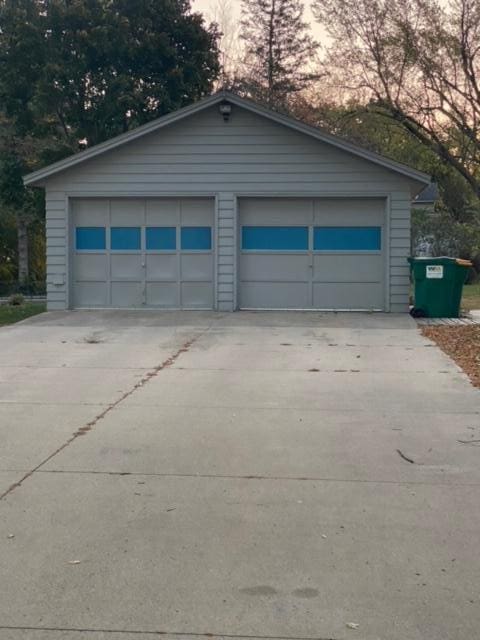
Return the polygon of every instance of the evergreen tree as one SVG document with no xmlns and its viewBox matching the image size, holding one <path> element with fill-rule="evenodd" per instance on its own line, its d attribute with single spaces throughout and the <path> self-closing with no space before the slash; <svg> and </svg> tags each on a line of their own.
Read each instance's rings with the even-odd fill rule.
<svg viewBox="0 0 480 640">
<path fill-rule="evenodd" d="M 238 83 L 243 93 L 278 110 L 287 110 L 291 95 L 303 90 L 314 77 L 309 68 L 318 46 L 309 33 L 309 25 L 303 20 L 304 4 L 299 0 L 243 0 L 241 27 L 241 38 L 245 45 L 245 70 Z"/>
</svg>

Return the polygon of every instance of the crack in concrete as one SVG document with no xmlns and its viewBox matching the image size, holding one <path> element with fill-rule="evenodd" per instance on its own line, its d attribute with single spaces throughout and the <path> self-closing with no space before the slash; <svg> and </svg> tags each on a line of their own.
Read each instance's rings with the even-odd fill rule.
<svg viewBox="0 0 480 640">
<path fill-rule="evenodd" d="M 350 413 L 362 415 L 385 415 L 385 411 L 374 411 L 370 409 L 354 408 L 342 408 L 341 410 L 329 409 L 325 409 L 318 407 L 292 406 L 260 406 L 249 405 L 249 408 L 244 405 L 192 405 L 161 403 L 163 404 L 149 404 L 150 407 L 156 407 L 180 409 L 205 410 L 268 411 L 301 411 L 307 413 L 324 413 L 335 414 Z M 471 410 L 461 411 L 436 412 L 431 410 L 419 410 L 410 412 L 408 411 L 392 410 L 389 414 L 391 418 L 424 415 L 432 416 L 436 415 L 447 416 L 476 416 L 480 415 L 480 411 Z M 18 400 L 20 401 L 10 401 L 0 400 L 0 407 L 3 405 L 24 405 L 66 407 L 79 406 L 105 406 L 105 403 L 88 403 L 86 402 L 68 403 L 30 401 Z M 129 406 L 132 407 L 145 406 L 144 402 L 140 405 L 132 402 Z"/>
<path fill-rule="evenodd" d="M 449 371 L 443 370 L 431 370 L 433 369 L 422 370 L 396 371 L 381 369 L 344 369 L 312 368 L 308 369 L 304 367 L 298 368 L 246 368 L 208 367 L 199 367 L 191 366 L 189 367 L 174 367 L 172 371 L 202 372 L 206 371 L 211 372 L 248 373 L 305 373 L 309 372 L 326 373 L 347 373 L 361 373 L 369 375 L 374 374 L 385 375 L 406 375 L 419 374 L 423 375 L 452 374 L 458 373 L 458 369 L 453 369 Z"/>
<path fill-rule="evenodd" d="M 35 631 L 99 634 L 104 634 L 160 636 L 186 637 L 201 638 L 227 638 L 237 640 L 336 640 L 332 637 L 308 636 L 290 636 L 238 634 L 224 633 L 167 631 L 159 630 L 152 631 L 146 630 L 136 630 L 92 628 L 44 627 L 22 626 L 8 626 L 0 625 L 0 630 Z"/>
<path fill-rule="evenodd" d="M 93 407 L 98 406 L 105 406 L 106 403 L 99 402 L 95 403 L 83 402 L 54 402 L 32 401 L 28 401 L 22 400 L 14 401 L 0 400 L 0 406 L 7 405 L 17 405 L 24 406 L 22 405 L 45 406 L 53 406 L 55 407 L 62 406 L 60 407 L 85 406 Z"/>
<path fill-rule="evenodd" d="M 131 371 L 142 371 L 149 370 L 151 367 L 146 366 L 142 367 L 130 367 L 112 366 L 108 367 L 102 366 L 72 365 L 69 364 L 57 365 L 6 365 L 1 364 L 2 369 L 25 369 L 40 370 L 51 369 L 55 370 L 59 369 L 68 370 L 72 369 L 77 370 L 104 370 L 109 371 L 114 370 L 124 371 L 122 370 Z"/>
<path fill-rule="evenodd" d="M 2 500 L 12 492 L 19 487 L 30 477 L 59 453 L 64 450 L 79 437 L 83 436 L 93 429 L 97 423 L 103 419 L 106 415 L 134 393 L 140 388 L 147 384 L 150 380 L 158 375 L 163 370 L 173 365 L 180 355 L 188 351 L 190 348 L 207 330 L 185 342 L 179 349 L 160 364 L 149 371 L 131 388 L 125 392 L 115 401 L 107 405 L 105 409 L 90 421 L 73 433 L 71 437 L 43 460 L 35 467 L 29 471 L 18 481 L 14 483 L 0 495 L 0 500 Z"/>
<path fill-rule="evenodd" d="M 349 478 L 341 478 L 306 476 L 275 476 L 253 475 L 213 474 L 191 473 L 171 473 L 149 472 L 110 471 L 88 470 L 41 469 L 40 469 L 39 468 L 38 473 L 49 474 L 82 475 L 94 475 L 119 476 L 173 478 L 216 479 L 248 480 L 269 481 L 292 481 L 354 483 L 367 484 L 411 485 L 461 487 L 475 487 L 480 486 L 480 482 L 465 482 L 455 483 L 438 481 L 406 480 L 359 479 Z"/>
</svg>

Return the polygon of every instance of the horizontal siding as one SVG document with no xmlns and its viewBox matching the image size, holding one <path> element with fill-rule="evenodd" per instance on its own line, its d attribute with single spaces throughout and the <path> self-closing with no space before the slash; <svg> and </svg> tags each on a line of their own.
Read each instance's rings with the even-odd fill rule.
<svg viewBox="0 0 480 640">
<path fill-rule="evenodd" d="M 217 201 L 218 217 L 217 250 L 217 306 L 220 311 L 234 311 L 235 287 L 235 198 L 232 193 L 222 193 L 218 195 Z"/>
<path fill-rule="evenodd" d="M 49 187 L 46 191 L 46 243 L 47 265 L 47 305 L 49 310 L 65 309 L 67 305 L 67 247 L 68 241 L 66 207 L 66 200 L 64 191 L 54 190 Z"/>
<path fill-rule="evenodd" d="M 410 283 L 408 257 L 410 253 L 410 227 L 411 205 L 408 191 L 395 191 L 391 193 L 390 203 L 391 207 L 390 216 L 390 264 L 389 268 L 390 276 L 390 311 L 395 312 L 407 312 L 409 307 Z"/>
<path fill-rule="evenodd" d="M 234 106 L 231 121 L 225 124 L 216 107 L 212 107 L 181 122 L 151 134 L 65 172 L 51 181 L 52 188 L 84 194 L 112 192 L 122 195 L 143 195 L 228 193 L 244 194 L 267 193 L 284 194 L 296 192 L 310 194 L 335 191 L 364 193 L 404 189 L 409 180 L 397 174 L 300 133 Z M 222 201 L 219 201 L 219 214 L 222 210 Z"/>
</svg>

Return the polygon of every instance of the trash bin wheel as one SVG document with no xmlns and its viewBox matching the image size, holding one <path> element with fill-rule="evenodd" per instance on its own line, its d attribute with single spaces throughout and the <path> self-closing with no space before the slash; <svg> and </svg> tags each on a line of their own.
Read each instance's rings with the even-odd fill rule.
<svg viewBox="0 0 480 640">
<path fill-rule="evenodd" d="M 427 314 L 423 309 L 413 307 L 410 311 L 410 315 L 414 318 L 426 318 Z"/>
</svg>

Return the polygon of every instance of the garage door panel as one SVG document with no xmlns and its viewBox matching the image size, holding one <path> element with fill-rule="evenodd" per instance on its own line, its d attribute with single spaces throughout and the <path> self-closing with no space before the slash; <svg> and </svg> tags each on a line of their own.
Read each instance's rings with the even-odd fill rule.
<svg viewBox="0 0 480 640">
<path fill-rule="evenodd" d="M 269 282 L 273 281 L 292 282 L 306 280 L 309 278 L 309 256 L 305 254 L 250 254 L 246 253 L 241 255 L 240 264 L 240 277 L 241 281 L 256 281 L 260 282 L 264 281 Z"/>
<path fill-rule="evenodd" d="M 74 289 L 74 307 L 107 307 L 109 303 L 108 300 L 108 291 L 106 282 L 103 283 L 99 282 L 77 282 Z"/>
<path fill-rule="evenodd" d="M 354 201 L 348 198 L 326 198 L 314 200 L 314 218 L 313 223 L 316 225 L 335 225 L 340 219 L 342 224 L 349 225 L 354 225 L 358 224 L 367 226 L 381 224 L 384 218 L 385 212 L 385 200 L 377 198 L 361 198 Z"/>
<path fill-rule="evenodd" d="M 163 282 L 164 283 L 159 282 L 151 283 L 147 282 L 146 287 L 146 304 L 150 306 L 168 309 L 169 308 L 180 308 L 179 293 L 179 288 L 177 283 Z"/>
<path fill-rule="evenodd" d="M 168 199 L 170 200 L 146 200 L 146 226 L 176 226 L 179 221 L 180 204 L 178 200 Z"/>
<path fill-rule="evenodd" d="M 381 280 L 383 265 L 383 255 L 345 254 L 341 254 L 330 254 L 314 255 L 313 260 L 313 280 L 321 282 L 353 282 L 357 283 L 370 282 L 380 282 Z"/>
<path fill-rule="evenodd" d="M 176 254 L 146 254 L 146 277 L 147 281 L 157 280 L 160 281 L 178 281 L 178 258 Z"/>
<path fill-rule="evenodd" d="M 181 279 L 189 281 L 211 281 L 213 274 L 213 256 L 210 254 L 182 254 L 180 259 L 181 261 Z"/>
<path fill-rule="evenodd" d="M 124 308 L 136 308 L 144 306 L 143 303 L 143 284 L 140 282 L 111 282 L 111 304 L 113 307 Z"/>
<path fill-rule="evenodd" d="M 142 255 L 133 254 L 135 255 L 127 254 L 111 254 L 111 279 L 134 280 L 139 280 L 143 279 Z"/>
<path fill-rule="evenodd" d="M 145 202 L 141 200 L 125 199 L 127 200 L 111 200 L 111 226 L 136 226 L 140 223 L 143 223 L 143 219 L 145 210 Z"/>
<path fill-rule="evenodd" d="M 241 287 L 240 298 L 240 305 L 242 308 L 293 309 L 305 309 L 311 307 L 310 296 L 310 284 L 306 282 L 260 282 L 243 282 Z"/>
<path fill-rule="evenodd" d="M 104 281 L 107 279 L 108 263 L 108 259 L 106 254 L 76 254 L 74 257 L 74 270 L 77 280 L 82 281 L 88 280 L 91 281 Z"/>
<path fill-rule="evenodd" d="M 334 283 L 313 283 L 313 304 L 314 308 L 323 309 L 351 309 L 368 310 L 373 309 L 380 310 L 384 308 L 383 293 L 383 285 L 376 283 L 361 283 L 361 286 L 356 286 L 351 282 L 338 282 Z"/>
<path fill-rule="evenodd" d="M 101 200 L 93 200 L 81 201 L 72 201 L 72 211 L 76 226 L 107 226 L 109 219 L 109 203 Z"/>
<path fill-rule="evenodd" d="M 267 225 L 290 226 L 292 222 L 296 225 L 306 225 L 310 224 L 312 217 L 312 201 L 291 198 L 283 200 L 273 199 L 251 199 L 240 201 L 239 209 L 243 225 Z"/>
<path fill-rule="evenodd" d="M 182 226 L 211 226 L 213 222 L 213 214 L 211 202 L 207 200 L 194 200 L 183 200 L 181 203 L 181 222 Z"/>
<path fill-rule="evenodd" d="M 346 211 L 340 214 L 335 214 L 327 211 L 315 214 L 314 221 L 314 226 L 350 226 L 354 227 L 361 226 L 381 226 L 382 224 L 384 214 L 373 212 L 363 213 L 354 210 L 350 211 Z"/>
<path fill-rule="evenodd" d="M 194 309 L 198 308 L 203 309 L 211 309 L 213 306 L 213 287 L 211 283 L 201 283 L 197 282 L 193 283 L 189 282 L 183 282 L 181 285 L 181 304 L 183 308 L 190 309 Z"/>
</svg>

